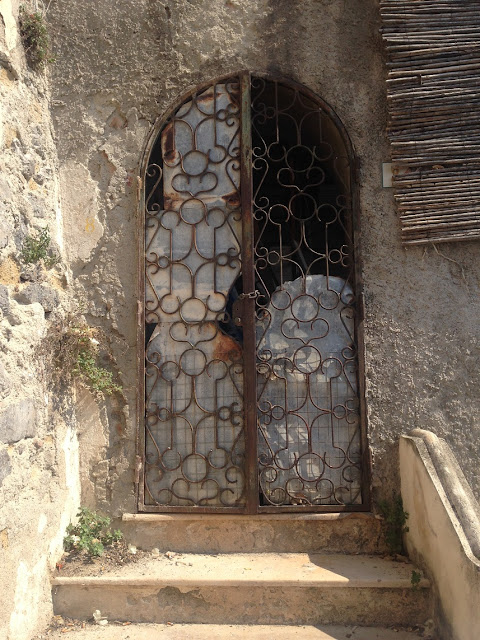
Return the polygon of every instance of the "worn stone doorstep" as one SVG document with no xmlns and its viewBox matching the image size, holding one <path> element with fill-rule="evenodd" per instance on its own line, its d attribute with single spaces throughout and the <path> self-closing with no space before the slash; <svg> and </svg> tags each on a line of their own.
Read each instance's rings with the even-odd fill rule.
<svg viewBox="0 0 480 640">
<path fill-rule="evenodd" d="M 332 588 L 350 587 L 411 588 L 412 565 L 373 556 L 329 555 L 300 553 L 292 554 L 280 554 L 262 553 L 256 554 L 202 555 L 198 554 L 176 554 L 170 559 L 164 555 L 157 557 L 148 557 L 134 564 L 124 566 L 104 575 L 73 577 L 55 577 L 52 585 L 119 586 L 186 586 L 230 586 L 234 584 L 245 586 L 267 585 L 271 586 L 324 587 Z M 429 587 L 428 580 L 422 579 L 417 587 Z"/>
<path fill-rule="evenodd" d="M 49 640 L 64 638 L 71 640 L 223 640 L 240 640 L 244 639 L 253 640 L 289 640 L 293 639 L 310 640 L 418 640 L 419 634 L 400 629 L 388 629 L 376 627 L 342 626 L 324 626 L 320 627 L 300 625 L 296 626 L 242 625 L 210 625 L 194 624 L 190 625 L 182 624 L 167 625 L 161 624 L 134 624 L 126 626 L 118 626 L 109 624 L 103 627 L 89 625 L 84 629 L 72 631 L 66 635 L 64 631 L 59 630 L 44 637 Z"/>
</svg>

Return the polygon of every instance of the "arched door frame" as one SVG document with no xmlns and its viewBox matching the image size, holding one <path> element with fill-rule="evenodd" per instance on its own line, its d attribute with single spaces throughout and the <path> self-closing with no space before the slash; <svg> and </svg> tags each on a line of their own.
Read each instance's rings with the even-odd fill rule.
<svg viewBox="0 0 480 640">
<path fill-rule="evenodd" d="M 363 283 L 359 243 L 360 231 L 359 186 L 359 163 L 350 137 L 343 123 L 332 107 L 322 98 L 306 86 L 285 76 L 242 70 L 223 75 L 210 79 L 183 92 L 155 122 L 148 135 L 139 165 L 139 173 L 137 185 L 137 225 L 138 265 L 137 342 L 137 426 L 135 476 L 136 494 L 139 511 L 159 511 L 159 509 L 150 509 L 143 504 L 144 493 L 142 489 L 144 464 L 145 444 L 144 416 L 145 412 L 145 343 L 144 302 L 145 281 L 144 268 L 145 240 L 144 229 L 145 177 L 152 151 L 160 133 L 169 119 L 188 99 L 215 84 L 227 81 L 233 77 L 239 78 L 242 85 L 249 84 L 252 76 L 280 82 L 284 85 L 300 91 L 317 104 L 333 123 L 341 138 L 349 159 L 352 233 L 355 262 L 354 267 L 356 306 L 355 336 L 357 345 L 358 371 L 358 388 L 362 458 L 362 505 L 322 505 L 322 511 L 327 512 L 358 511 L 368 511 L 371 507 L 371 459 L 368 441 L 367 418 L 365 395 L 365 354 L 363 328 L 364 308 Z M 242 155 L 241 159 L 242 181 L 249 182 L 251 188 L 251 161 L 244 153 L 246 146 L 242 145 Z M 242 104 L 242 135 L 250 126 L 250 104 Z M 248 189 L 242 188 L 242 210 L 249 207 L 247 200 Z M 255 477 L 247 480 L 247 485 L 257 482 Z M 249 356 L 255 358 L 255 350 L 250 349 Z M 250 504 L 246 512 L 255 512 L 254 508 Z M 250 451 L 250 457 L 256 456 L 256 451 Z M 278 512 L 282 510 L 274 507 L 270 510 Z M 203 508 L 196 508 L 196 512 L 201 512 Z"/>
</svg>

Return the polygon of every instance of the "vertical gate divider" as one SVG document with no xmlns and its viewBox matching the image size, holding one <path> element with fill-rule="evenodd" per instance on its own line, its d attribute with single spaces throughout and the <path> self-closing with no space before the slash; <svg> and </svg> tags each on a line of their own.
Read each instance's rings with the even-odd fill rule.
<svg viewBox="0 0 480 640">
<path fill-rule="evenodd" d="M 257 428 L 256 340 L 255 331 L 255 306 L 256 302 L 254 298 L 246 296 L 243 300 L 243 353 L 245 448 L 246 494 L 247 503 L 246 512 L 252 514 L 257 512 L 258 502 Z M 241 102 L 241 203 L 242 225 L 242 276 L 244 293 L 255 292 L 254 247 L 253 215 L 252 208 L 252 165 L 251 142 L 251 102 L 250 75 L 247 71 L 240 74 Z"/>
</svg>

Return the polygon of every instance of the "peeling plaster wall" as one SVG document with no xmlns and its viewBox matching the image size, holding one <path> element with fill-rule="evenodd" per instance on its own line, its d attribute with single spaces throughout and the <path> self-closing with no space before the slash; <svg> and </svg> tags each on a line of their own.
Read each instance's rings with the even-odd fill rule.
<svg viewBox="0 0 480 640">
<path fill-rule="evenodd" d="M 425 248 L 402 248 L 391 190 L 382 188 L 381 163 L 390 159 L 386 133 L 385 73 L 377 1 L 343 2 L 336 0 L 226 0 L 114 1 L 58 0 L 51 5 L 49 18 L 57 60 L 52 71 L 53 111 L 61 170 L 62 195 L 69 257 L 76 288 L 86 300 L 91 320 L 108 331 L 126 395 L 107 403 L 96 416 L 89 415 L 100 445 L 87 453 L 92 465 L 87 484 L 89 499 L 117 514 L 135 510 L 133 483 L 136 390 L 135 359 L 136 286 L 137 168 L 147 136 L 156 118 L 167 110 L 178 96 L 200 82 L 244 68 L 277 73 L 294 78 L 316 92 L 334 108 L 348 130 L 360 161 L 360 185 L 361 231 L 359 245 L 365 292 L 366 387 L 370 438 L 374 459 L 373 483 L 380 494 L 387 495 L 399 486 L 395 461 L 397 437 L 415 427 L 433 430 L 452 445 L 477 496 L 480 490 L 475 443 L 480 429 L 475 423 L 478 407 L 479 277 L 478 242 Z"/>
<path fill-rule="evenodd" d="M 58 163 L 51 125 L 48 82 L 44 75 L 31 72 L 26 66 L 17 26 L 19 3 L 14 0 L 0 0 L 0 583 L 0 640 L 26 640 L 49 621 L 51 614 L 50 575 L 61 552 L 65 528 L 78 508 L 80 491 L 73 389 L 53 389 L 47 385 L 48 375 L 44 367 L 42 349 L 56 319 L 69 307 L 68 273 L 64 260 L 62 221 L 59 196 Z M 19 257 L 25 238 L 48 226 L 52 240 L 52 247 L 63 259 L 55 268 L 48 270 L 38 265 L 25 265 Z"/>
</svg>

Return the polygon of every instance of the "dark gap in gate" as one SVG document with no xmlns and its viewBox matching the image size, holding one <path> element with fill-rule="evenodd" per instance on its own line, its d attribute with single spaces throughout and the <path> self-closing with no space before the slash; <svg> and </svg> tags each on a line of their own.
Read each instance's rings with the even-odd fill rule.
<svg viewBox="0 0 480 640">
<path fill-rule="evenodd" d="M 322 274 L 349 279 L 351 268 L 351 230 L 349 170 L 348 158 L 337 153 L 344 146 L 336 128 L 329 117 L 313 100 L 289 86 L 259 78 L 252 78 L 252 124 L 253 180 L 256 255 L 258 275 L 257 287 L 267 298 L 285 282 L 294 280 L 302 276 Z"/>
</svg>

